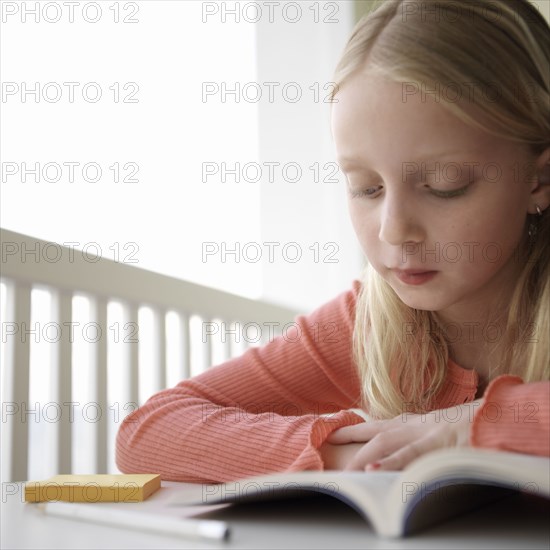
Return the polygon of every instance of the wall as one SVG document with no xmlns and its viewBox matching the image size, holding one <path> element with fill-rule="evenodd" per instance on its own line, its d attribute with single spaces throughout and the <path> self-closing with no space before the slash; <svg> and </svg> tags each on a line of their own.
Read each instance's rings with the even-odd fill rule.
<svg viewBox="0 0 550 550">
<path fill-rule="evenodd" d="M 363 258 L 348 217 L 344 179 L 333 171 L 336 161 L 330 130 L 330 104 L 323 102 L 329 90 L 323 88 L 332 80 L 332 74 L 353 26 L 353 2 L 337 2 L 338 11 L 331 16 L 326 10 L 316 23 L 310 10 L 303 8 L 303 16 L 295 25 L 277 18 L 273 23 L 263 18 L 257 27 L 258 82 L 277 82 L 280 90 L 288 82 L 297 82 L 303 93 L 302 101 L 294 103 L 283 101 L 278 94 L 274 102 L 259 102 L 259 162 L 295 163 L 302 169 L 302 177 L 293 184 L 280 178 L 272 183 L 263 181 L 261 187 L 261 241 L 278 243 L 278 250 L 295 241 L 301 247 L 302 259 L 292 264 L 294 247 L 289 247 L 287 260 L 275 253 L 275 262 L 264 264 L 264 298 L 309 311 L 350 287 L 352 280 L 359 276 Z M 315 98 L 311 86 L 318 87 L 320 94 Z M 316 165 L 320 168 L 317 175 L 309 168 Z M 329 6 L 335 2 L 319 2 L 321 6 Z M 316 4 L 308 1 L 304 6 Z"/>
</svg>

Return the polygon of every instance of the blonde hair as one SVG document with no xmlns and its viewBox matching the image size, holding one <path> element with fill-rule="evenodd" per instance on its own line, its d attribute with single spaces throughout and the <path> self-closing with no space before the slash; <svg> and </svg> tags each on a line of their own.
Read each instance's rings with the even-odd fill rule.
<svg viewBox="0 0 550 550">
<path fill-rule="evenodd" d="M 485 125 L 468 113 L 458 101 L 445 100 L 439 103 L 464 121 L 491 134 L 525 144 L 536 157 L 550 145 L 550 29 L 547 22 L 527 0 L 385 0 L 357 23 L 335 71 L 333 99 L 345 80 L 367 67 L 394 81 L 434 89 L 452 82 L 454 92 L 458 90 L 485 114 L 490 122 Z M 444 331 L 433 312 L 415 309 L 403 304 L 390 285 L 368 264 L 362 277 L 363 285 L 357 301 L 353 341 L 354 357 L 361 376 L 363 404 L 373 418 L 389 418 L 404 412 L 420 412 L 430 410 L 445 379 L 449 353 Z M 526 215 L 525 234 L 515 256 L 524 266 L 511 299 L 501 344 L 503 361 L 490 375 L 507 373 L 520 375 L 525 382 L 547 380 L 550 372 L 549 334 L 550 274 L 550 217 L 547 209 L 542 216 Z M 528 228 L 533 222 L 538 228 L 535 240 L 528 237 Z M 472 93 L 472 85 L 479 87 L 488 93 Z M 497 98 L 486 91 L 496 88 L 499 93 Z M 441 9 L 438 19 L 432 14 Z"/>
</svg>

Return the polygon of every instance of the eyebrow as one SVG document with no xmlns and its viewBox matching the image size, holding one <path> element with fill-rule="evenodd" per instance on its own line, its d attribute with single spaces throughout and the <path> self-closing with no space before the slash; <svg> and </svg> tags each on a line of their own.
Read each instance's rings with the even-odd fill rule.
<svg viewBox="0 0 550 550">
<path fill-rule="evenodd" d="M 436 159 L 445 158 L 457 155 L 472 155 L 475 151 L 466 151 L 459 150 L 455 151 L 439 152 L 440 153 L 422 155 L 413 161 L 407 159 L 407 162 L 421 162 Z M 369 168 L 356 158 L 352 157 L 342 157 L 338 159 L 338 164 L 343 168 L 359 168 L 371 173 L 375 173 L 375 171 Z M 479 150 L 474 153 L 479 154 Z"/>
</svg>

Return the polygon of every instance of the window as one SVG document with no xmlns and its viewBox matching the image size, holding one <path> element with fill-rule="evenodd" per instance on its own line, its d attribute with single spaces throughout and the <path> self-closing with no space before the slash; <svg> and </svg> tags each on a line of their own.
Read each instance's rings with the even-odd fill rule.
<svg viewBox="0 0 550 550">
<path fill-rule="evenodd" d="M 4 80 L 1 219 L 5 228 L 66 245 L 115 260 L 253 298 L 261 298 L 308 310 L 347 287 L 360 268 L 361 256 L 347 217 L 344 194 L 333 154 L 326 97 L 333 70 L 353 24 L 353 4 L 348 2 L 282 2 L 270 15 L 266 3 L 177 1 L 81 3 L 71 9 L 64 3 L 20 3 L 4 13 L 2 65 Z"/>
<path fill-rule="evenodd" d="M 202 2 L 192 1 L 97 3 L 101 11 L 82 3 L 74 8 L 73 21 L 62 2 L 32 14 L 35 3 L 21 3 L 19 13 L 9 17 L 3 28 L 4 51 L 2 69 L 6 94 L 3 109 L 3 137 L 2 226 L 16 231 L 71 246 L 118 261 L 252 297 L 261 295 L 260 265 L 226 264 L 222 275 L 218 266 L 213 268 L 213 257 L 223 242 L 259 241 L 259 186 L 218 182 L 217 172 L 258 159 L 257 103 L 222 101 L 215 91 L 231 81 L 248 82 L 256 81 L 255 25 L 224 24 L 216 19 L 202 23 Z"/>
</svg>

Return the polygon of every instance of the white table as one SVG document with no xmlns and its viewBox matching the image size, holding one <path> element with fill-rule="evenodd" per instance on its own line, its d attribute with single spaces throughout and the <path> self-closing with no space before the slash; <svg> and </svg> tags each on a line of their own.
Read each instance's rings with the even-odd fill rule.
<svg viewBox="0 0 550 550">
<path fill-rule="evenodd" d="M 129 504 L 97 503 L 89 506 L 112 506 L 154 513 L 191 517 L 196 516 L 227 521 L 232 529 L 229 542 L 210 543 L 99 525 L 74 520 L 42 515 L 34 505 L 22 503 L 23 484 L 4 484 L 1 511 L 1 549 L 27 548 L 46 549 L 52 548 L 105 549 L 126 548 L 130 549 L 149 548 L 317 548 L 430 549 L 546 549 L 550 547 L 549 504 L 519 496 L 519 506 L 511 506 L 511 501 L 501 501 L 480 511 L 461 516 L 405 539 L 391 540 L 376 537 L 367 523 L 348 507 L 332 499 L 301 500 L 243 505 L 196 506 L 183 508 L 168 507 L 168 502 L 176 490 L 191 486 L 183 483 L 163 482 L 162 487 L 145 502 Z"/>
</svg>

